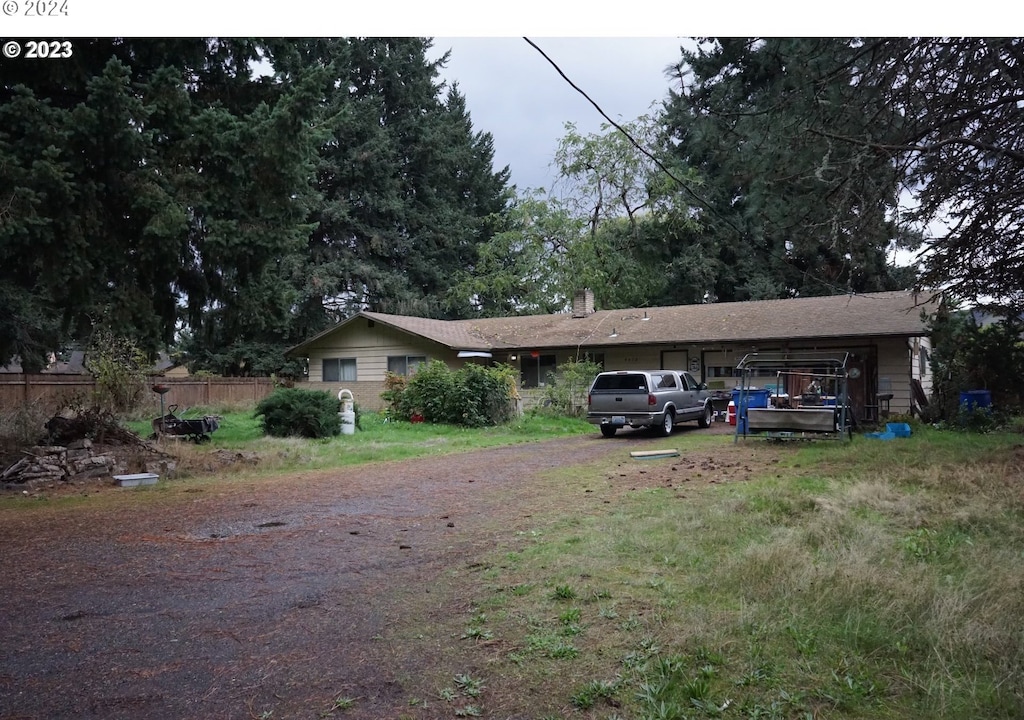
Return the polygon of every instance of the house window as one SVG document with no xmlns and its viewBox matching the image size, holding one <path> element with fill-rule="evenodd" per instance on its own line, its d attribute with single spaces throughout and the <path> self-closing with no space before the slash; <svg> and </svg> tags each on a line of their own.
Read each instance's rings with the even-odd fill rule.
<svg viewBox="0 0 1024 720">
<path fill-rule="evenodd" d="M 419 366 L 426 363 L 426 356 L 388 356 L 388 371 L 397 375 L 408 376 L 414 374 Z"/>
<path fill-rule="evenodd" d="M 550 375 L 554 374 L 556 370 L 556 358 L 555 354 L 547 355 L 536 355 L 529 354 L 522 357 L 521 364 L 521 387 L 526 388 L 540 387 L 546 384 Z"/>
<path fill-rule="evenodd" d="M 323 382 L 353 382 L 357 380 L 356 365 L 356 358 L 324 358 L 322 368 L 322 378 Z"/>
</svg>

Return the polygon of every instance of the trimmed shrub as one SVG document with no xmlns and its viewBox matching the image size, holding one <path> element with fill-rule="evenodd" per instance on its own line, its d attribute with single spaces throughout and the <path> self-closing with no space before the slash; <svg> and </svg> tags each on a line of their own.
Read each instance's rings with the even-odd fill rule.
<svg viewBox="0 0 1024 720">
<path fill-rule="evenodd" d="M 256 405 L 255 415 L 262 418 L 263 433 L 277 437 L 298 436 L 308 438 L 324 438 L 340 434 L 339 414 L 342 405 L 339 400 L 326 392 L 299 388 L 279 388 Z"/>
</svg>

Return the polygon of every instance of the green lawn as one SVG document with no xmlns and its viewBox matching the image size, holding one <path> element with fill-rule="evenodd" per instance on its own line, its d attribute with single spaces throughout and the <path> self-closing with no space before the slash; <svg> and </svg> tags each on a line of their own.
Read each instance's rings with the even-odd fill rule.
<svg viewBox="0 0 1024 720">
<path fill-rule="evenodd" d="M 470 701 L 452 690 L 451 716 L 490 707 L 509 714 L 530 697 L 531 717 L 663 720 L 709 718 L 1020 718 L 1024 712 L 1024 454 L 1019 434 L 968 435 L 917 427 L 912 438 L 886 442 L 857 438 L 851 443 L 749 445 L 754 458 L 772 456 L 758 476 L 748 481 L 686 488 L 653 487 L 620 494 L 610 506 L 580 501 L 603 487 L 598 478 L 615 476 L 606 467 L 552 474 L 552 506 L 533 520 L 533 527 L 475 564 L 486 569 L 471 578 L 459 567 L 446 580 L 471 606 L 449 626 L 452 653 L 462 651 L 466 667 L 487 668 L 473 679 L 488 689 Z M 700 437 L 700 446 L 731 439 Z"/>
<path fill-rule="evenodd" d="M 257 451 L 264 458 L 260 465 L 262 472 L 276 472 L 299 467 L 306 469 L 337 467 L 381 460 L 402 459 L 470 450 L 595 432 L 593 426 L 583 420 L 530 413 L 509 424 L 497 427 L 472 428 L 392 421 L 377 413 L 362 413 L 357 431 L 352 435 L 341 435 L 320 440 L 308 440 L 297 438 L 274 438 L 263 435 L 260 420 L 249 411 L 216 412 L 207 408 L 194 408 L 179 416 L 185 418 L 201 417 L 205 414 L 218 414 L 221 418 L 219 428 L 210 435 L 210 442 L 200 446 L 203 450 L 216 448 Z M 141 436 L 148 436 L 151 431 L 150 420 L 129 422 L 125 424 Z M 189 443 L 173 440 L 185 456 L 190 453 Z"/>
</svg>

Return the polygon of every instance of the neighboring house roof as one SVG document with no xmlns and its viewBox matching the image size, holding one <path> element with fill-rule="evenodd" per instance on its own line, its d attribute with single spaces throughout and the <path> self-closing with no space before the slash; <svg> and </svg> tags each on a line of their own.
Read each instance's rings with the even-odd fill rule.
<svg viewBox="0 0 1024 720">
<path fill-rule="evenodd" d="M 928 333 L 921 311 L 932 313 L 938 304 L 928 296 L 902 291 L 772 300 L 597 311 L 579 318 L 570 313 L 447 321 L 369 312 L 363 312 L 289 350 L 289 354 L 297 354 L 361 316 L 437 342 L 456 350 L 540 349 L 573 346 L 600 347 L 659 344 L 694 344 L 716 342 L 761 342 L 806 339 L 835 339 L 890 336 L 920 336 Z"/>
<path fill-rule="evenodd" d="M 42 374 L 87 374 L 84 364 L 85 355 L 84 351 L 76 350 L 70 353 L 67 361 L 59 361 L 51 355 L 51 360 L 47 367 L 42 369 Z M 24 372 L 21 363 L 20 358 L 15 358 L 7 365 L 0 367 L 0 373 L 5 373 L 20 374 Z"/>
</svg>

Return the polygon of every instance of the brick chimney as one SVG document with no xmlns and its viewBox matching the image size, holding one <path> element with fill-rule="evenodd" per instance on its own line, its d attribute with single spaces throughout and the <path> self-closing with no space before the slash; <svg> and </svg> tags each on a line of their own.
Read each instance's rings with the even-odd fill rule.
<svg viewBox="0 0 1024 720">
<path fill-rule="evenodd" d="M 595 312 L 594 303 L 594 294 L 592 290 L 588 289 L 577 290 L 574 295 L 572 305 L 572 317 L 577 318 L 585 317 Z"/>
</svg>

